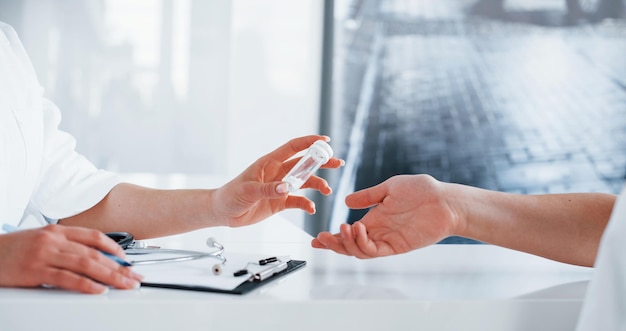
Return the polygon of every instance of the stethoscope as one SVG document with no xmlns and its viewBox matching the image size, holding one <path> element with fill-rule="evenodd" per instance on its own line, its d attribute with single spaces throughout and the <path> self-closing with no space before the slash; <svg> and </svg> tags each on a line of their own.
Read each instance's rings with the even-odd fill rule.
<svg viewBox="0 0 626 331">
<path fill-rule="evenodd" d="M 206 245 L 211 248 L 216 248 L 216 250 L 209 252 L 204 252 L 176 249 L 165 249 L 155 246 L 148 246 L 145 241 L 135 241 L 132 234 L 125 232 L 113 232 L 105 234 L 115 241 L 124 249 L 127 256 L 138 255 L 142 255 L 154 253 L 172 254 L 179 256 L 168 258 L 146 259 L 128 261 L 132 266 L 141 265 L 149 265 L 163 263 L 181 262 L 209 258 L 215 258 L 221 261 L 212 267 L 212 272 L 216 275 L 220 275 L 223 270 L 223 266 L 227 261 L 223 254 L 224 250 L 224 246 L 211 237 L 207 238 Z"/>
</svg>

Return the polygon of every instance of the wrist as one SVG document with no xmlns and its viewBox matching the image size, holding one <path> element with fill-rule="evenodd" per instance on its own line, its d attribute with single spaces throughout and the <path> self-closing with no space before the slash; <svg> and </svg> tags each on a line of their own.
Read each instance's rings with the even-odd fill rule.
<svg viewBox="0 0 626 331">
<path fill-rule="evenodd" d="M 458 225 L 455 231 L 458 236 L 469 238 L 484 242 L 492 242 L 494 235 L 500 231 L 503 221 L 508 218 L 507 208 L 502 208 L 506 203 L 506 196 L 499 192 L 463 185 L 458 185 L 459 189 L 455 198 L 458 217 Z"/>
<path fill-rule="evenodd" d="M 470 227 L 471 229 L 470 222 L 471 222 L 470 211 L 473 204 L 472 200 L 473 196 L 471 187 L 459 184 L 446 183 L 446 188 L 445 192 L 447 199 L 448 208 L 451 215 L 450 235 L 471 238 Z"/>
<path fill-rule="evenodd" d="M 219 209 L 224 204 L 219 202 L 220 199 L 221 189 L 209 189 L 207 190 L 203 190 L 203 206 L 205 211 L 203 221 L 204 227 L 221 226 L 228 226 L 228 219 L 224 216 L 224 212 Z"/>
</svg>

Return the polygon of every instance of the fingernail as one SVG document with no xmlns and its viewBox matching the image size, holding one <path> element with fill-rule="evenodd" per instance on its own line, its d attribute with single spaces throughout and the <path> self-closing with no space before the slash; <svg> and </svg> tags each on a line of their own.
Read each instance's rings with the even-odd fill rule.
<svg viewBox="0 0 626 331">
<path fill-rule="evenodd" d="M 141 283 L 139 281 L 129 278 L 128 277 L 125 281 L 126 284 L 130 286 L 127 286 L 132 289 L 136 289 L 140 287 Z"/>
<path fill-rule="evenodd" d="M 321 244 L 321 246 L 327 247 L 325 243 L 320 239 L 319 234 L 317 238 L 316 238 L 319 244 Z"/>
<path fill-rule="evenodd" d="M 144 276 L 140 274 L 133 272 L 131 272 L 130 277 L 138 281 L 139 281 L 143 280 Z"/>
<path fill-rule="evenodd" d="M 288 191 L 288 184 L 286 183 L 280 183 L 276 188 L 276 192 L 280 194 L 287 193 Z"/>
<path fill-rule="evenodd" d="M 109 287 L 98 284 L 94 286 L 99 287 L 101 287 L 99 294 L 101 295 L 106 294 L 109 292 Z"/>
</svg>

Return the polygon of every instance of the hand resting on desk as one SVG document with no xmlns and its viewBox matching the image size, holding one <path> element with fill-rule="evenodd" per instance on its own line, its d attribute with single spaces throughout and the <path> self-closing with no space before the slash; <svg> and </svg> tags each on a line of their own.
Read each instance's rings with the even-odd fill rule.
<svg viewBox="0 0 626 331">
<path fill-rule="evenodd" d="M 119 245 L 99 231 L 90 229 L 57 225 L 49 225 L 42 228 L 26 230 L 0 235 L 0 260 L 2 264 L 0 274 L 0 286 L 21 287 L 34 287 L 43 284 L 91 294 L 106 292 L 108 288 L 100 283 L 106 283 L 121 289 L 131 289 L 139 286 L 142 277 L 133 272 L 131 268 L 123 267 L 104 255 L 100 251 L 109 253 L 122 258 L 126 256 Z"/>
</svg>

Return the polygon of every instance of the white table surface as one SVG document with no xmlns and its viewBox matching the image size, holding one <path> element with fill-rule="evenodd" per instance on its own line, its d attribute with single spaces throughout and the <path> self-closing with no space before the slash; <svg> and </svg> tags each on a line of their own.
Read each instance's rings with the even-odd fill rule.
<svg viewBox="0 0 626 331">
<path fill-rule="evenodd" d="M 289 255 L 293 258 L 307 260 L 307 267 L 245 295 L 218 294 L 144 287 L 136 290 L 111 290 L 108 294 L 96 296 L 51 289 L 0 289 L 0 330 L 74 329 L 87 330 L 115 330 L 119 329 L 166 330 L 201 329 L 276 330 L 407 330 L 571 330 L 574 326 L 592 270 L 563 264 L 526 254 L 488 245 L 436 245 L 403 255 L 369 260 L 361 260 L 311 248 L 309 235 L 280 216 L 274 216 L 264 222 L 245 228 L 212 228 L 150 241 L 150 243 L 170 248 L 203 249 L 206 237 L 213 236 L 226 246 L 226 251 L 264 253 L 271 255 Z"/>
<path fill-rule="evenodd" d="M 181 235 L 151 240 L 151 244 L 169 248 L 205 249 L 206 237 L 213 236 L 225 246 L 226 252 L 261 253 L 269 255 L 285 255 L 307 261 L 306 267 L 250 293 L 241 296 L 143 287 L 136 290 L 112 290 L 104 295 L 85 295 L 56 289 L 22 289 L 0 288 L 0 331 L 19 330 L 332 330 L 548 330 L 573 330 L 592 269 L 566 265 L 523 253 L 488 245 L 436 245 L 402 255 L 369 260 L 361 260 L 310 247 L 311 237 L 288 219 L 294 213 L 284 212 L 258 224 L 242 228 L 209 228 Z M 208 176 L 129 174 L 125 179 L 137 184 L 160 188 L 217 187 L 226 180 Z"/>
</svg>

